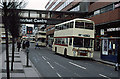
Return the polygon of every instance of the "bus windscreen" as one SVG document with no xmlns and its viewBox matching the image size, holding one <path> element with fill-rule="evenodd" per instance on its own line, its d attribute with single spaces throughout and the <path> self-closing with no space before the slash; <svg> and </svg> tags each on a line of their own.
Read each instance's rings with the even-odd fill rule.
<svg viewBox="0 0 120 79">
<path fill-rule="evenodd" d="M 89 38 L 83 38 L 75 37 L 73 42 L 73 46 L 76 47 L 80 47 L 91 48 L 92 46 L 92 42 L 93 40 Z"/>
</svg>

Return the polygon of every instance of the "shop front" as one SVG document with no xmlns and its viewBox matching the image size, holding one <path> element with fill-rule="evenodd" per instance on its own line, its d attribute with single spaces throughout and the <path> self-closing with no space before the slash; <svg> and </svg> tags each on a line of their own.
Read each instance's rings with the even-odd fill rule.
<svg viewBox="0 0 120 79">
<path fill-rule="evenodd" d="M 120 62 L 120 27 L 117 27 L 113 28 L 108 28 L 107 27 L 106 32 L 104 37 L 101 37 L 101 59 L 104 60 L 112 62 L 116 62 L 114 63 L 119 62 Z"/>
</svg>

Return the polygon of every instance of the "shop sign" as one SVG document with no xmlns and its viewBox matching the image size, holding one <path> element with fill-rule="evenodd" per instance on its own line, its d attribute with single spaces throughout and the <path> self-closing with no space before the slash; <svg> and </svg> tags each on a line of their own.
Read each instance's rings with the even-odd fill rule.
<svg viewBox="0 0 120 79">
<path fill-rule="evenodd" d="M 34 18 L 35 19 L 20 19 L 21 22 L 25 22 L 32 23 L 30 22 L 35 23 L 47 23 L 47 20 L 42 19 L 38 19 Z"/>
<path fill-rule="evenodd" d="M 120 31 L 120 27 L 116 28 L 109 28 L 108 27 L 107 32 L 117 31 Z"/>
</svg>

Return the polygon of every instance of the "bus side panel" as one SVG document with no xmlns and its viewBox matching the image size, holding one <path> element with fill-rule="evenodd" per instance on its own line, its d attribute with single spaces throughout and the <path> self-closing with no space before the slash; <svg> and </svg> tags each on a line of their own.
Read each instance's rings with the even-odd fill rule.
<svg viewBox="0 0 120 79">
<path fill-rule="evenodd" d="M 71 46 L 69 46 L 67 50 L 67 55 L 70 56 L 74 56 L 72 51 L 73 47 Z"/>
<path fill-rule="evenodd" d="M 57 45 L 58 48 L 57 49 L 59 54 L 60 54 L 64 55 L 63 51 L 61 50 L 63 50 L 63 46 Z"/>
</svg>

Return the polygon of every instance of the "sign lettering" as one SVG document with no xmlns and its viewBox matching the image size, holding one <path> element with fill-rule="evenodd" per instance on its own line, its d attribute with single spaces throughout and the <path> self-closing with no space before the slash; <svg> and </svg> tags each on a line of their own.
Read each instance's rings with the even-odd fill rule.
<svg viewBox="0 0 120 79">
<path fill-rule="evenodd" d="M 120 31 L 120 27 L 116 28 L 108 28 L 107 31 L 109 32 L 116 31 Z"/>
<path fill-rule="evenodd" d="M 34 18 L 36 19 L 20 19 L 21 22 L 28 22 L 41 23 L 47 23 L 47 20 L 42 19 L 38 19 Z"/>
</svg>

